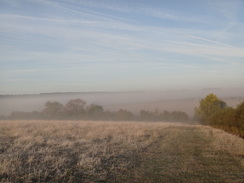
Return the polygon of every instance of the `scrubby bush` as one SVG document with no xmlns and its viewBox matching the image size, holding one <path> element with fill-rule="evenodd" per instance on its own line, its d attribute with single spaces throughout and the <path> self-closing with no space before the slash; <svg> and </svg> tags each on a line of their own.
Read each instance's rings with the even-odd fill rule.
<svg viewBox="0 0 244 183">
<path fill-rule="evenodd" d="M 160 112 L 157 110 L 153 112 L 142 110 L 141 109 L 139 117 L 140 120 L 147 121 L 161 121 L 178 122 L 185 122 L 190 121 L 190 119 L 188 115 L 184 112 L 180 111 L 176 111 L 170 112 L 165 110 L 164 112 Z"/>
<path fill-rule="evenodd" d="M 198 108 L 196 108 L 195 113 L 196 119 L 197 119 L 204 124 L 205 124 L 218 128 L 222 129 L 226 131 L 242 137 L 244 137 L 244 102 L 240 103 L 236 108 L 228 107 L 227 107 L 225 102 L 217 98 L 217 96 L 213 94 L 210 94 L 205 98 L 200 101 L 200 104 Z"/>
<path fill-rule="evenodd" d="M 43 117 L 42 113 L 41 113 L 37 111 L 29 112 L 13 111 L 10 116 L 9 118 L 13 120 L 26 119 L 30 120 L 37 119 L 42 119 Z M 7 119 L 7 117 L 4 118 Z"/>
<path fill-rule="evenodd" d="M 115 113 L 115 116 L 116 120 L 126 120 L 130 121 L 135 119 L 135 118 L 132 112 L 122 109 L 119 110 L 119 111 Z"/>
<path fill-rule="evenodd" d="M 213 94 L 210 94 L 205 97 L 205 98 L 200 101 L 200 104 L 198 108 L 195 108 L 195 118 L 201 122 L 205 124 L 210 124 L 211 119 L 215 113 L 217 113 L 225 108 L 226 108 L 226 103 L 218 98 L 217 96 Z"/>
</svg>

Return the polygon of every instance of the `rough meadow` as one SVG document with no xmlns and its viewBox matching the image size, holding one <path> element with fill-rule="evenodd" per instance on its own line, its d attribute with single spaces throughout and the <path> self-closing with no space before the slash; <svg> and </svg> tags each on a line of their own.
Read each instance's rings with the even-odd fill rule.
<svg viewBox="0 0 244 183">
<path fill-rule="evenodd" d="M 191 125 L 163 123 L 129 122 L 57 121 L 17 121 L 0 121 L 0 182 L 115 182 L 228 182 L 241 182 L 244 177 L 244 146 L 243 139 L 219 130 L 204 126 L 198 125 Z"/>
</svg>

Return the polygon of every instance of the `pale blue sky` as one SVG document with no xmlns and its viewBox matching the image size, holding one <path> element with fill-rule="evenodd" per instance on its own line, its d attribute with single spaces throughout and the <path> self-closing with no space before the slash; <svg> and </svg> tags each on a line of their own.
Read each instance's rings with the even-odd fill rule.
<svg viewBox="0 0 244 183">
<path fill-rule="evenodd" d="M 0 0 L 0 94 L 16 94 L 50 92 L 95 91 L 166 90 L 187 89 L 244 87 L 244 0 L 238 0 L 151 0 L 56 0 Z"/>
</svg>

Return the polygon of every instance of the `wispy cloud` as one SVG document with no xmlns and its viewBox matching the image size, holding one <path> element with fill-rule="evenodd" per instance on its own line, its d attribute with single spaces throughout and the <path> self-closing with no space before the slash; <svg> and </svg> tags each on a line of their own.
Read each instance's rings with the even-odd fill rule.
<svg viewBox="0 0 244 183">
<path fill-rule="evenodd" d="M 237 15 L 242 11 L 243 11 L 244 2 L 241 0 L 215 0 L 213 1 L 209 0 L 208 3 L 210 8 L 217 12 L 230 21 L 236 21 L 237 19 Z"/>
<path fill-rule="evenodd" d="M 44 73 L 37 76 L 46 78 L 45 74 L 52 76 L 52 72 L 61 77 L 64 72 L 78 78 L 94 78 L 98 80 L 104 75 L 108 78 L 117 74 L 113 78 L 125 76 L 124 80 L 135 77 L 140 78 L 165 78 L 170 72 L 183 74 L 194 73 L 196 78 L 198 73 L 211 73 L 220 73 L 220 67 L 227 73 L 234 73 L 236 67 L 236 76 L 242 76 L 241 71 L 244 67 L 243 61 L 244 57 L 243 32 L 242 34 L 243 22 L 238 21 L 218 19 L 218 15 L 214 18 L 219 20 L 216 26 L 206 21 L 209 17 L 200 15 L 192 16 L 188 13 L 173 9 L 162 8 L 155 6 L 148 6 L 144 2 L 135 5 L 124 1 L 117 2 L 113 1 L 60 1 L 38 0 L 31 4 L 56 13 L 45 13 L 41 11 L 37 14 L 24 11 L 25 4 L 12 5 L 14 10 L 18 6 L 24 8 L 23 10 L 9 11 L 2 11 L 0 15 L 0 71 L 6 79 L 9 74 L 22 75 L 26 72 L 34 77 L 35 73 Z M 22 2 L 30 3 L 29 0 Z"/>
<path fill-rule="evenodd" d="M 18 38 L 27 40 L 29 36 L 29 41 L 33 40 L 32 33 L 43 36 L 52 37 L 52 44 L 58 44 L 67 41 L 74 40 L 71 44 L 61 46 L 69 48 L 68 52 L 58 53 L 49 53 L 50 57 L 59 58 L 58 54 L 60 54 L 63 59 L 66 58 L 65 54 L 70 54 L 71 59 L 76 54 L 78 60 L 82 55 L 88 59 L 89 57 L 92 62 L 94 55 L 90 56 L 89 55 L 92 51 L 98 55 L 113 55 L 113 59 L 116 60 L 127 52 L 127 56 L 134 55 L 130 58 L 136 58 L 145 50 L 157 52 L 158 55 L 162 55 L 162 51 L 167 52 L 171 52 L 179 54 L 198 55 L 208 55 L 234 57 L 243 57 L 243 49 L 234 47 L 228 44 L 216 41 L 206 38 L 194 35 L 189 35 L 189 33 L 197 34 L 197 31 L 175 29 L 169 29 L 156 27 L 132 25 L 131 24 L 118 22 L 117 30 L 124 30 L 119 27 L 127 28 L 131 31 L 138 33 L 133 35 L 129 33 L 122 33 L 113 32 L 116 26 L 108 22 L 74 20 L 70 22 L 66 19 L 56 18 L 40 18 L 16 15 L 7 15 L 5 14 L 0 16 L 3 28 L 1 33 L 16 35 L 24 35 L 24 37 Z M 30 54 L 25 54 L 26 56 L 21 59 L 34 58 Z M 70 27 L 69 25 L 79 26 L 76 28 Z M 199 40 L 200 42 L 194 44 L 195 40 Z M 35 37 L 40 40 L 44 38 Z M 9 23 L 14 19 L 13 24 Z M 97 29 L 90 29 L 94 26 Z M 74 52 L 82 51 L 78 54 Z M 36 25 L 37 20 L 40 24 Z M 201 30 L 199 33 L 204 34 Z M 33 26 L 33 22 L 35 22 L 35 26 Z M 85 28 L 84 25 L 88 25 Z"/>
<path fill-rule="evenodd" d="M 44 0 L 37 0 L 37 2 L 42 4 L 54 7 L 63 11 L 67 13 L 71 13 L 74 15 L 73 18 L 80 18 L 85 19 L 83 18 L 94 20 L 92 19 L 103 21 L 112 21 L 116 20 L 123 21 L 128 21 L 128 19 L 112 15 L 113 14 L 104 13 L 97 11 L 92 10 L 92 8 L 87 8 L 83 5 L 88 5 L 92 7 L 103 7 L 107 9 L 113 9 L 112 7 L 118 11 L 119 9 L 122 11 L 123 11 L 120 6 L 120 8 L 115 8 L 118 6 L 111 6 L 111 3 L 104 5 L 103 5 L 102 1 L 97 2 L 87 1 L 75 1 L 71 3 L 65 3 L 65 1 L 57 1 L 59 2 Z"/>
<path fill-rule="evenodd" d="M 188 16 L 184 14 L 177 12 L 175 12 L 167 10 L 160 9 L 147 7 L 148 6 L 144 6 L 138 9 L 139 12 L 150 16 L 156 17 L 162 19 L 174 21 L 185 22 L 191 22 L 204 23 L 207 21 L 203 19 L 204 18 Z"/>
<path fill-rule="evenodd" d="M 192 36 L 189 37 L 200 40 L 211 43 L 224 46 L 227 47 L 234 48 L 234 47 L 228 44 L 226 44 L 219 42 L 204 38 L 197 36 L 192 35 Z"/>
</svg>

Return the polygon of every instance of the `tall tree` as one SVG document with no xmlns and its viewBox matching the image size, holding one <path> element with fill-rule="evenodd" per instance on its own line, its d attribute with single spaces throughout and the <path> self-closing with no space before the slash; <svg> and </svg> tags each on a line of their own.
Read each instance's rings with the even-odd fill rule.
<svg viewBox="0 0 244 183">
<path fill-rule="evenodd" d="M 195 108 L 195 115 L 196 119 L 202 122 L 202 123 L 209 124 L 211 117 L 217 112 L 222 109 L 226 108 L 226 103 L 218 98 L 215 94 L 210 94 L 205 97 L 205 98 L 200 101 L 199 107 Z"/>
<path fill-rule="evenodd" d="M 87 115 L 91 118 L 95 119 L 99 119 L 100 118 L 101 120 L 104 114 L 104 110 L 102 106 L 94 104 L 91 104 L 91 105 L 87 107 L 86 112 L 87 110 Z"/>
<path fill-rule="evenodd" d="M 78 99 L 74 99 L 67 102 L 65 106 L 65 112 L 69 115 L 80 115 L 84 113 L 85 111 L 84 107 L 86 103 L 84 100 L 77 98 Z"/>
<path fill-rule="evenodd" d="M 49 101 L 45 103 L 45 107 L 43 111 L 43 114 L 49 118 L 59 118 L 63 111 L 63 105 L 60 103 L 56 101 L 53 102 Z"/>
</svg>

